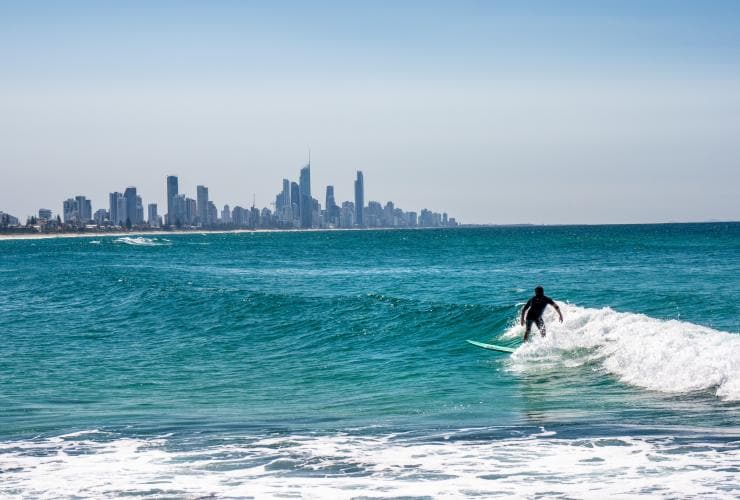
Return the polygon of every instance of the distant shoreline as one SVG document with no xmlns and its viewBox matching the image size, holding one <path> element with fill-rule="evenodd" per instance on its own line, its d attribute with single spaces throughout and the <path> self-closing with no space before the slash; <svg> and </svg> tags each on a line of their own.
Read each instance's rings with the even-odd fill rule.
<svg viewBox="0 0 740 500">
<path fill-rule="evenodd" d="M 667 222 L 643 223 L 617 223 L 595 224 L 534 224 L 530 223 L 510 224 L 461 224 L 455 227 L 380 227 L 358 228 L 302 228 L 226 229 L 185 229 L 163 230 L 159 229 L 149 230 L 115 231 L 85 232 L 33 233 L 0 233 L 0 241 L 69 238 L 119 237 L 181 235 L 196 234 L 229 234 L 262 233 L 313 232 L 360 231 L 415 230 L 442 229 L 508 228 L 578 227 L 619 226 L 683 225 L 704 224 L 735 224 L 740 222 L 733 220 L 723 221 Z"/>
<path fill-rule="evenodd" d="M 316 232 L 359 231 L 398 230 L 411 229 L 415 230 L 426 229 L 453 229 L 445 227 L 399 228 L 387 227 L 379 227 L 375 228 L 313 228 L 309 229 L 303 228 L 287 229 L 283 228 L 245 229 L 225 229 L 221 230 L 203 229 L 149 230 L 81 232 L 37 233 L 0 233 L 0 241 L 66 238 L 78 238 L 113 237 L 166 236 L 166 235 L 231 234 L 258 233 Z"/>
</svg>

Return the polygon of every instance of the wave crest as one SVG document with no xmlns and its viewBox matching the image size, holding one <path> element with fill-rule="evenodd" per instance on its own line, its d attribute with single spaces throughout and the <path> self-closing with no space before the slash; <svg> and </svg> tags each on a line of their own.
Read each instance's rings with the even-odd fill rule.
<svg viewBox="0 0 740 500">
<path fill-rule="evenodd" d="M 534 362 L 546 361 L 573 364 L 596 363 L 605 371 L 617 377 L 620 381 L 635 386 L 667 393 L 683 393 L 712 389 L 719 398 L 729 401 L 740 401 L 740 336 L 687 322 L 675 320 L 662 320 L 639 314 L 618 312 L 608 308 L 599 309 L 583 308 L 567 304 L 561 304 L 565 320 L 561 325 L 553 311 L 548 311 L 545 318 L 548 326 L 547 338 L 541 338 L 534 332 L 534 341 L 519 348 L 511 357 L 509 368 L 514 371 L 529 371 Z M 523 328 L 517 325 L 510 327 L 502 337 L 509 338 L 523 335 Z"/>
<path fill-rule="evenodd" d="M 136 237 L 127 237 L 121 237 L 114 240 L 114 243 L 119 243 L 137 246 L 167 246 L 171 244 L 170 240 L 165 239 L 153 238 L 148 238 L 140 236 Z"/>
</svg>

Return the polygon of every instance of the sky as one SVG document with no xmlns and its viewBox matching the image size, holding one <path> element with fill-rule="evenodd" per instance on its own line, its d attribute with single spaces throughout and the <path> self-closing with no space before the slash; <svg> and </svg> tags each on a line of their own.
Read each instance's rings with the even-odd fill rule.
<svg viewBox="0 0 740 500">
<path fill-rule="evenodd" d="M 323 204 L 326 184 L 334 184 L 337 201 L 352 200 L 355 171 L 364 171 L 367 200 L 392 201 L 403 210 L 443 210 L 465 223 L 591 224 L 723 220 L 740 219 L 740 2 L 625 1 L 273 2 L 225 1 L 0 1 L 0 210 L 24 219 L 43 207 L 60 213 L 63 199 L 82 194 L 92 199 L 93 209 L 107 208 L 108 193 L 136 185 L 145 203 L 165 204 L 165 176 L 179 175 L 181 191 L 195 198 L 196 185 L 206 185 L 216 205 L 269 206 L 285 177 L 295 181 L 311 150 L 312 194 Z"/>
</svg>

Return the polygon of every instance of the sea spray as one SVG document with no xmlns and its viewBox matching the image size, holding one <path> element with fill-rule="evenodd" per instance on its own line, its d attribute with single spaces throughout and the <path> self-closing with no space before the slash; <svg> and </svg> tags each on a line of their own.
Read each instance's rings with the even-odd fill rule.
<svg viewBox="0 0 740 500">
<path fill-rule="evenodd" d="M 534 363 L 561 361 L 565 365 L 596 363 L 607 373 L 626 383 L 647 389 L 673 393 L 684 393 L 703 390 L 711 390 L 722 399 L 730 401 L 740 400 L 740 335 L 676 320 L 662 320 L 639 314 L 615 311 L 609 308 L 596 309 L 584 308 L 569 304 L 560 304 L 566 320 L 560 324 L 552 310 L 546 314 L 547 336 L 541 339 L 534 329 L 534 341 L 524 345 L 512 356 L 509 368 L 515 371 L 526 371 Z M 523 328 L 517 325 L 509 328 L 503 336 L 509 339 L 523 334 Z"/>
</svg>

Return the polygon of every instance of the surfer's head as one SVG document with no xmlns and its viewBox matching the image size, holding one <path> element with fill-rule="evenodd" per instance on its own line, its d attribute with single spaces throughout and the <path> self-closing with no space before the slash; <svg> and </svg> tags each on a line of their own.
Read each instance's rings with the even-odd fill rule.
<svg viewBox="0 0 740 500">
<path fill-rule="evenodd" d="M 534 290 L 536 296 L 543 296 L 544 294 L 544 290 L 542 286 L 537 286 Z"/>
</svg>

